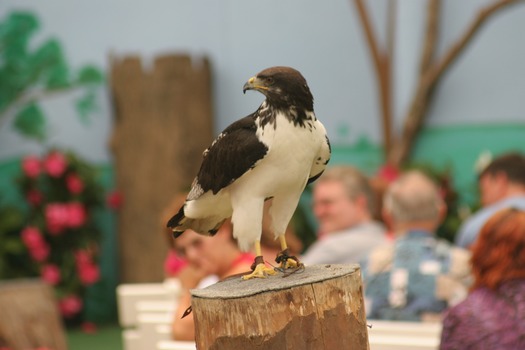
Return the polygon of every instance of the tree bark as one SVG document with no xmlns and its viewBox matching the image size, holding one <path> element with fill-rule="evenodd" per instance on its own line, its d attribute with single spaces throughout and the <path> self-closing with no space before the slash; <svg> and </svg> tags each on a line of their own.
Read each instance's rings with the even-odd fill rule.
<svg viewBox="0 0 525 350">
<path fill-rule="evenodd" d="M 213 136 L 210 67 L 206 59 L 192 61 L 190 57 L 183 55 L 172 55 L 156 58 L 152 71 L 145 71 L 138 57 L 130 57 L 112 61 L 111 82 L 116 117 L 111 147 L 115 155 L 116 184 L 124 199 L 118 219 L 121 279 L 125 283 L 161 281 L 164 277 L 163 264 L 168 248 L 165 237 L 165 224 L 160 223 L 161 214 L 176 195 L 188 190 L 201 162 L 203 150 L 210 145 Z"/>
<path fill-rule="evenodd" d="M 14 280 L 0 282 L 0 348 L 8 348 L 14 350 L 22 350 L 42 348 L 57 350 L 66 350 L 67 346 L 62 323 L 52 288 L 38 280 Z"/>
</svg>

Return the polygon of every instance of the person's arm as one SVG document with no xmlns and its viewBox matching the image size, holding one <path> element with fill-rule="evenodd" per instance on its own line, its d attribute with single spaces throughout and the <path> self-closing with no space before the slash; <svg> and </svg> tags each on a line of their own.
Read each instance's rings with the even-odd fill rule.
<svg viewBox="0 0 525 350">
<path fill-rule="evenodd" d="M 196 288 L 203 276 L 200 272 L 191 267 L 187 267 L 180 273 L 179 277 L 182 290 L 174 316 L 174 319 L 172 325 L 172 337 L 176 340 L 193 341 L 195 338 L 195 331 L 193 314 L 191 313 L 183 318 L 181 318 L 186 310 L 191 306 L 191 298 L 190 289 Z"/>
<path fill-rule="evenodd" d="M 195 332 L 193 314 L 191 313 L 183 318 L 181 317 L 191 304 L 191 296 L 189 290 L 184 290 L 179 300 L 179 304 L 175 312 L 174 319 L 172 326 L 172 333 L 173 339 L 178 340 L 185 340 L 190 341 L 195 339 Z"/>
</svg>

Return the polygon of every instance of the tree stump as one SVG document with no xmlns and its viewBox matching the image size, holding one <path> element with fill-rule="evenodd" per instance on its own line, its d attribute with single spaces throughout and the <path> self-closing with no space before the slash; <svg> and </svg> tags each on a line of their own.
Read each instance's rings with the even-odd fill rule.
<svg viewBox="0 0 525 350">
<path fill-rule="evenodd" d="M 5 347 L 14 350 L 36 349 L 41 347 L 56 350 L 66 350 L 67 346 L 62 323 L 51 287 L 38 280 L 15 280 L 0 283 L 0 348 Z"/>
<path fill-rule="evenodd" d="M 368 349 L 368 335 L 362 290 L 361 274 L 359 265 L 314 265 L 287 276 L 281 273 L 264 279 L 257 279 L 245 281 L 238 277 L 232 278 L 200 290 L 192 290 L 192 305 L 195 321 L 197 350 L 251 349 L 292 349 L 296 350 L 315 349 L 331 349 L 361 350 Z"/>
<path fill-rule="evenodd" d="M 111 88 L 115 112 L 115 122 L 111 142 L 114 159 L 116 185 L 124 200 L 118 212 L 118 231 L 119 261 L 121 281 L 128 283 L 155 282 L 164 279 L 163 263 L 168 249 L 165 235 L 166 223 L 160 223 L 160 215 L 179 192 L 188 190 L 202 160 L 202 153 L 213 139 L 211 83 L 211 69 L 207 58 L 193 58 L 187 55 L 166 55 L 155 59 L 151 68 L 144 67 L 139 57 L 114 58 L 111 63 Z M 138 259 L 142 256 L 148 259 Z"/>
</svg>

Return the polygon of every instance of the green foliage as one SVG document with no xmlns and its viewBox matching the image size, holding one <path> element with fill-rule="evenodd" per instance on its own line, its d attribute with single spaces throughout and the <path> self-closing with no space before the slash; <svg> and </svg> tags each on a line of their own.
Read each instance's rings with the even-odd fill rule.
<svg viewBox="0 0 525 350">
<path fill-rule="evenodd" d="M 83 91 L 82 96 L 74 103 L 82 122 L 87 122 L 91 113 L 96 110 L 95 91 L 104 81 L 102 72 L 94 66 L 88 64 L 76 71 L 69 67 L 59 40 L 52 38 L 46 40 L 33 49 L 34 45 L 29 46 L 30 40 L 39 27 L 39 21 L 33 14 L 25 12 L 12 12 L 0 24 L 0 123 L 5 122 L 12 116 L 14 117 L 13 128 L 25 137 L 39 141 L 44 141 L 46 134 L 45 116 L 38 104 L 52 93 L 63 93 L 79 89 Z"/>
<path fill-rule="evenodd" d="M 44 115 L 42 111 L 38 105 L 31 103 L 20 110 L 17 115 L 15 119 L 14 124 L 15 128 L 23 135 L 30 138 L 36 139 L 41 141 L 45 139 L 46 129 L 46 120 Z"/>
<path fill-rule="evenodd" d="M 3 244 L 0 244 L 0 279 L 6 279 L 31 276 L 35 276 L 37 272 L 31 263 L 26 249 L 20 239 L 20 232 L 23 226 L 24 220 L 24 213 L 22 209 L 12 206 L 5 205 L 0 205 L 0 240 Z"/>
</svg>

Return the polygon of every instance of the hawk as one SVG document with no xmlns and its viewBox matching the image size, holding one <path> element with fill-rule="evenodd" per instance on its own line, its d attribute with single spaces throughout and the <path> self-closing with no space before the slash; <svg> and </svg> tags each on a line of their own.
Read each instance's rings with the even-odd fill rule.
<svg viewBox="0 0 525 350">
<path fill-rule="evenodd" d="M 183 206 L 167 223 L 176 238 L 188 228 L 205 235 L 214 235 L 225 220 L 231 217 L 234 235 L 241 250 L 246 251 L 255 248 L 256 257 L 252 273 L 242 278 L 265 277 L 276 272 L 266 266 L 262 258 L 260 240 L 262 229 L 263 207 L 266 200 L 274 198 L 269 212 L 275 237 L 279 238 L 282 250 L 276 260 L 284 269 L 299 265 L 297 258 L 289 256 L 284 234 L 306 185 L 321 176 L 330 158 L 331 150 L 325 127 L 315 116 L 312 95 L 306 81 L 299 71 L 289 67 L 272 67 L 262 71 L 247 81 L 243 88 L 244 93 L 248 90 L 260 91 L 266 98 L 255 112 L 233 123 L 222 132 L 204 152 L 201 166 Z"/>
</svg>

